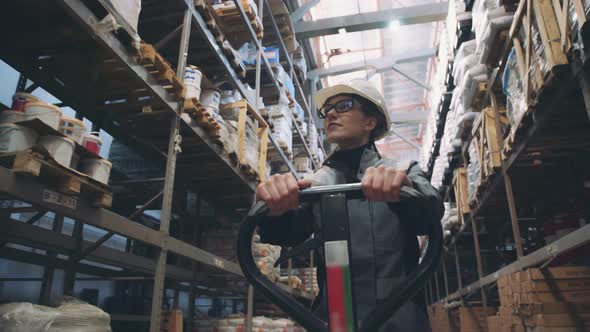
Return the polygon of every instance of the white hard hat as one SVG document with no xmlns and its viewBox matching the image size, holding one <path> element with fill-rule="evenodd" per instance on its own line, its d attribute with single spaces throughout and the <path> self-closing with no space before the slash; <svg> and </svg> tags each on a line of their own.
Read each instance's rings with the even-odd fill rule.
<svg viewBox="0 0 590 332">
<path fill-rule="evenodd" d="M 385 130 L 376 134 L 373 139 L 378 140 L 388 135 L 391 126 L 391 122 L 384 97 L 373 84 L 366 80 L 360 79 L 354 79 L 345 84 L 339 84 L 322 89 L 315 94 L 314 99 L 316 107 L 320 108 L 331 97 L 342 94 L 351 94 L 360 96 L 368 100 L 374 104 L 379 112 L 383 114 L 385 118 Z"/>
</svg>

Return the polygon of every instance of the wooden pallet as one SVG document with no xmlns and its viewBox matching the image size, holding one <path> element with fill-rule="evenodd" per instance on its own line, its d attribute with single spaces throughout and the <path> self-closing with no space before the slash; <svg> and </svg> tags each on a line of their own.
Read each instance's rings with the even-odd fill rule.
<svg viewBox="0 0 590 332">
<path fill-rule="evenodd" d="M 185 93 L 185 89 L 184 85 L 177 77 L 175 72 L 170 65 L 156 50 L 152 45 L 142 42 L 141 42 L 138 49 L 137 57 L 137 61 L 147 69 L 166 90 L 179 96 L 184 99 Z"/>
<path fill-rule="evenodd" d="M 54 189 L 58 192 L 67 195 L 80 196 L 90 200 L 94 206 L 107 208 L 112 206 L 112 192 L 109 186 L 97 181 L 82 173 L 59 164 L 41 147 L 34 147 L 33 149 L 10 153 L 0 154 L 0 164 L 10 169 L 17 174 L 32 176 Z"/>
<path fill-rule="evenodd" d="M 248 34 L 245 26 L 242 22 L 242 18 L 237 7 L 233 6 L 227 6 L 215 10 L 216 15 L 223 26 L 226 32 L 243 33 L 247 36 Z M 262 39 L 264 34 L 264 29 L 257 15 L 253 10 L 252 7 L 247 4 L 243 6 L 243 7 L 250 23 L 258 39 Z"/>
<path fill-rule="evenodd" d="M 207 131 L 211 137 L 218 139 L 221 126 L 210 114 L 202 105 L 198 99 L 194 98 L 190 99 L 185 99 L 184 104 L 184 112 L 188 113 L 189 115 L 199 126 Z"/>
<path fill-rule="evenodd" d="M 214 37 L 219 46 L 220 47 L 238 76 L 242 78 L 246 78 L 246 70 L 242 61 L 237 57 L 230 44 L 228 43 L 226 38 L 216 19 L 215 13 L 210 5 L 204 0 L 195 0 L 195 6 L 198 12 L 202 15 L 209 30 Z"/>
</svg>

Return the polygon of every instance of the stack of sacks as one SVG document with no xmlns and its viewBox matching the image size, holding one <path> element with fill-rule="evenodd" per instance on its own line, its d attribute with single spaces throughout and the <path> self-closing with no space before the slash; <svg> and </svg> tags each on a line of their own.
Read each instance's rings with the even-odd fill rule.
<svg viewBox="0 0 590 332">
<path fill-rule="evenodd" d="M 452 60 L 451 49 L 446 38 L 442 38 L 440 43 L 438 56 L 436 60 L 434 76 L 431 83 L 431 90 L 429 96 L 429 101 L 432 110 L 429 115 L 424 135 L 423 136 L 423 148 L 421 149 L 420 164 L 423 169 L 427 169 L 428 163 L 431 157 L 432 148 L 436 135 L 437 123 L 440 115 L 438 111 L 443 98 L 443 94 L 447 92 L 448 88 L 446 84 L 446 80 L 449 64 Z"/>
<path fill-rule="evenodd" d="M 516 124 L 519 123 L 522 116 L 526 110 L 525 94 L 524 89 L 523 74 L 521 69 L 519 68 L 515 51 L 513 48 L 508 58 L 502 80 L 503 84 L 503 89 L 507 97 L 507 116 L 513 130 L 517 127 Z"/>
<path fill-rule="evenodd" d="M 498 0 L 478 0 L 474 3 L 473 10 L 473 31 L 475 32 L 477 44 L 477 53 L 479 56 L 478 63 L 488 63 L 491 53 L 501 48 L 497 39 L 500 32 L 504 30 L 508 30 L 512 24 L 514 13 L 512 9 L 500 4 L 504 1 Z"/>
<path fill-rule="evenodd" d="M 477 196 L 477 191 L 479 187 L 480 183 L 481 169 L 480 165 L 479 154 L 477 146 L 477 140 L 473 139 L 470 143 L 468 151 L 469 157 L 469 163 L 467 168 L 468 182 L 468 199 L 470 204 L 476 200 Z"/>
<path fill-rule="evenodd" d="M 451 103 L 451 108 L 459 110 L 468 110 L 471 108 L 474 98 L 478 92 L 479 84 L 489 80 L 487 66 L 482 64 L 474 64 L 473 62 L 465 63 L 465 67 L 458 69 L 460 75 L 462 73 L 461 77 L 458 81 L 459 83 L 453 92 L 453 97 Z"/>
<path fill-rule="evenodd" d="M 280 247 L 267 244 L 258 243 L 254 242 L 252 245 L 253 258 L 262 274 L 263 274 L 273 281 L 278 281 L 280 277 L 280 271 L 279 267 L 274 267 L 275 261 L 279 258 L 281 251 Z"/>
<path fill-rule="evenodd" d="M 457 27 L 460 21 L 468 20 L 471 19 L 471 12 L 466 12 L 466 6 L 464 1 L 449 1 L 449 8 L 447 16 L 445 23 L 445 27 L 449 27 L 446 29 L 446 34 L 441 35 L 447 38 L 449 45 L 456 45 L 458 37 L 457 30 L 451 27 Z"/>
<path fill-rule="evenodd" d="M 444 202 L 445 211 L 441 220 L 441 223 L 445 232 L 445 237 L 450 234 L 450 230 L 454 229 L 460 225 L 460 220 L 458 215 L 457 206 L 452 206 L 450 202 Z"/>
</svg>

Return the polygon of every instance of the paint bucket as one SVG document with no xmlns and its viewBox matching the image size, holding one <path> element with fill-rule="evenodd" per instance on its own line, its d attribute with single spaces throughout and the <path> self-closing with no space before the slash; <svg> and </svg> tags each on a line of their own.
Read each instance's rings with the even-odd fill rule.
<svg viewBox="0 0 590 332">
<path fill-rule="evenodd" d="M 59 132 L 71 138 L 77 143 L 81 144 L 87 129 L 85 124 L 80 120 L 75 118 L 69 117 L 62 117 L 60 121 Z"/>
<path fill-rule="evenodd" d="M 75 148 L 75 144 L 73 140 L 69 138 L 60 136 L 54 136 L 50 135 L 48 136 L 43 136 L 39 138 L 39 144 L 43 146 L 58 163 L 66 167 L 70 167 L 70 166 Z"/>
<path fill-rule="evenodd" d="M 188 99 L 194 98 L 199 99 L 201 95 L 201 88 L 202 74 L 198 67 L 192 65 L 188 65 L 185 70 L 184 83 L 186 90 L 186 94 L 185 98 Z"/>
<path fill-rule="evenodd" d="M 26 150 L 30 148 L 35 145 L 37 141 L 38 135 L 34 130 L 29 128 L 10 123 L 2 123 L 0 126 L 0 152 L 4 153 L 9 152 L 14 152 L 19 151 Z"/>
<path fill-rule="evenodd" d="M 37 118 L 44 122 L 49 126 L 58 131 L 61 115 L 61 110 L 57 107 L 51 104 L 40 102 L 29 102 L 24 106 L 25 112 L 25 120 L 31 120 Z"/>
<path fill-rule="evenodd" d="M 25 111 L 25 107 L 27 103 L 32 102 L 42 102 L 41 99 L 40 99 L 36 97 L 31 94 L 23 92 L 18 92 L 13 95 L 13 101 L 11 107 L 12 110 L 23 112 Z"/>
<path fill-rule="evenodd" d="M 25 114 L 21 111 L 10 110 L 7 110 L 0 112 L 0 123 L 14 123 L 22 121 L 24 121 L 25 117 Z"/>
<path fill-rule="evenodd" d="M 112 165 L 108 160 L 102 159 L 84 159 L 79 162 L 79 171 L 86 174 L 92 178 L 104 184 L 108 184 L 108 182 Z"/>
<path fill-rule="evenodd" d="M 98 133 L 94 132 L 90 134 L 85 136 L 84 137 L 82 141 L 82 145 L 89 151 L 94 153 L 98 155 L 100 152 L 101 147 L 103 143 L 101 138 L 98 135 Z"/>
<path fill-rule="evenodd" d="M 220 97 L 221 96 L 219 91 L 217 90 L 211 89 L 207 89 L 202 92 L 200 101 L 204 108 L 212 114 L 214 113 L 218 113 L 219 111 Z"/>
</svg>

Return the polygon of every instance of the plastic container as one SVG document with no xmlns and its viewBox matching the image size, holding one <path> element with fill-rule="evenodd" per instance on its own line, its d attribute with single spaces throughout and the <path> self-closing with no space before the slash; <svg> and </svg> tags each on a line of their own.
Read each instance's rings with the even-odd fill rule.
<svg viewBox="0 0 590 332">
<path fill-rule="evenodd" d="M 202 92 L 200 100 L 200 101 L 204 108 L 208 110 L 209 112 L 214 113 L 218 113 L 219 111 L 220 98 L 221 94 L 218 90 L 211 89 L 207 89 L 203 91 Z"/>
<path fill-rule="evenodd" d="M 85 124 L 80 120 L 75 118 L 69 117 L 62 117 L 60 121 L 59 132 L 69 137 L 79 144 L 81 144 L 87 129 Z"/>
<path fill-rule="evenodd" d="M 13 152 L 25 150 L 30 148 L 35 145 L 37 141 L 38 135 L 34 130 L 29 128 L 10 123 L 2 123 L 0 126 L 0 152 L 4 153 L 9 152 Z"/>
<path fill-rule="evenodd" d="M 84 137 L 82 141 L 82 145 L 88 150 L 98 155 L 102 146 L 103 142 L 96 132 L 94 132 L 90 134 L 85 136 Z"/>
<path fill-rule="evenodd" d="M 186 98 L 188 99 L 195 98 L 200 99 L 201 93 L 201 88 L 202 74 L 200 70 L 195 66 L 189 65 L 185 70 L 184 83 L 186 90 Z"/>
<path fill-rule="evenodd" d="M 60 124 L 61 112 L 60 108 L 53 105 L 41 102 L 29 102 L 24 106 L 25 114 L 25 120 L 31 120 L 37 118 L 44 122 L 49 126 L 56 130 L 58 130 Z"/>
<path fill-rule="evenodd" d="M 108 182 L 112 165 L 108 160 L 102 159 L 85 159 L 79 161 L 78 166 L 79 171 L 86 174 L 92 178 L 104 184 L 108 184 Z"/>
<path fill-rule="evenodd" d="M 0 123 L 14 123 L 18 122 L 26 120 L 25 119 L 25 114 L 21 111 L 10 110 L 7 110 L 0 112 Z"/>
<path fill-rule="evenodd" d="M 66 167 L 70 167 L 70 166 L 75 148 L 75 144 L 73 140 L 69 138 L 60 136 L 51 136 L 43 136 L 39 138 L 39 144 L 43 146 L 58 163 Z"/>
<path fill-rule="evenodd" d="M 23 112 L 25 111 L 25 107 L 27 103 L 32 102 L 43 102 L 38 98 L 36 97 L 31 94 L 23 92 L 18 92 L 13 95 L 13 101 L 11 107 L 12 110 Z"/>
</svg>

